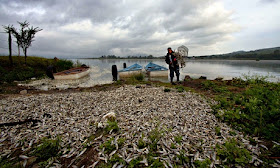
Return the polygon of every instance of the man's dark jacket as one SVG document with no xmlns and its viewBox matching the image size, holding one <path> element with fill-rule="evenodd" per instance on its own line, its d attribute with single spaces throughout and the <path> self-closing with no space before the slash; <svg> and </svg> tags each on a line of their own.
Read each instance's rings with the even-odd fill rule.
<svg viewBox="0 0 280 168">
<path fill-rule="evenodd" d="M 179 66 L 178 61 L 177 61 L 175 56 L 174 53 L 174 52 L 170 53 L 166 53 L 168 54 L 165 56 L 165 61 L 168 65 L 169 63 L 169 70 L 171 68 L 175 68 L 175 69 L 179 68 Z M 170 64 L 170 60 L 171 62 L 170 58 L 170 56 L 172 60 L 172 64 Z"/>
</svg>

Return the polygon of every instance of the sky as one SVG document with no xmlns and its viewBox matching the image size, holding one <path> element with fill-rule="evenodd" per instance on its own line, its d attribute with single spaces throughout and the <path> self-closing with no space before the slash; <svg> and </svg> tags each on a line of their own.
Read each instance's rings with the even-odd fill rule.
<svg viewBox="0 0 280 168">
<path fill-rule="evenodd" d="M 123 57 L 131 55 L 152 55 L 156 57 L 165 55 L 168 47 L 172 47 L 173 50 L 182 45 L 189 47 L 189 56 L 194 56 L 220 54 L 243 50 L 247 51 L 280 46 L 280 0 L 161 0 L 45 0 L 0 0 L 0 54 L 8 55 L 7 33 L 4 33 L 3 25 L 12 25 L 18 29 L 20 28 L 18 22 L 28 21 L 31 26 L 38 27 L 44 30 L 37 33 L 31 47 L 28 50 L 26 54 L 46 57 L 71 58 L 84 58 L 99 57 L 103 55 L 114 55 Z M 15 39 L 13 39 L 13 54 L 17 55 L 17 49 Z"/>
</svg>

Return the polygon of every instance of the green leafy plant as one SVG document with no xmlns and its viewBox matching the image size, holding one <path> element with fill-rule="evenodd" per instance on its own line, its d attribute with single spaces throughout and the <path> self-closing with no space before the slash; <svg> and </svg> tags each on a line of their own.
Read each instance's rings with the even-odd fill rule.
<svg viewBox="0 0 280 168">
<path fill-rule="evenodd" d="M 179 93 L 184 92 L 184 87 L 182 86 L 178 86 L 177 88 L 177 92 L 181 92 Z"/>
<path fill-rule="evenodd" d="M 217 126 L 216 128 L 215 126 L 215 131 L 218 136 L 222 135 L 221 134 L 221 128 Z"/>
<path fill-rule="evenodd" d="M 210 167 L 211 161 L 211 160 L 207 158 L 208 159 L 202 160 L 204 161 L 195 160 L 194 164 L 196 168 L 206 168 Z"/>
<path fill-rule="evenodd" d="M 119 147 L 123 146 L 123 145 L 125 142 L 125 138 L 119 138 L 117 141 Z"/>
<path fill-rule="evenodd" d="M 222 160 L 223 164 L 223 165 L 234 166 L 240 166 L 244 167 L 244 166 L 248 165 L 252 157 L 251 156 L 249 151 L 243 147 L 243 145 L 239 143 L 235 140 L 234 139 L 230 139 L 227 141 L 222 145 L 217 145 L 217 156 Z"/>
<path fill-rule="evenodd" d="M 176 149 L 176 147 L 175 143 L 171 143 L 171 147 L 170 145 L 171 149 Z"/>
<path fill-rule="evenodd" d="M 150 133 L 149 131 L 148 137 L 150 141 L 150 142 L 149 146 L 151 151 L 156 151 L 157 149 L 157 144 L 160 139 L 162 136 L 163 132 L 161 130 L 160 132 L 157 126 L 156 128 L 151 131 Z"/>
<path fill-rule="evenodd" d="M 110 153 L 116 149 L 116 146 L 113 144 L 114 138 L 110 138 L 110 139 L 101 145 L 100 146 L 101 149 L 104 148 L 105 153 Z"/>
<path fill-rule="evenodd" d="M 104 129 L 106 133 L 109 133 L 111 131 L 115 132 L 119 131 L 119 127 L 118 126 L 117 121 L 109 121 L 108 119 L 107 124 L 108 124 Z"/>
<path fill-rule="evenodd" d="M 182 140 L 182 136 L 180 135 L 178 135 L 174 137 L 175 142 L 179 144 L 181 144 Z"/>
<path fill-rule="evenodd" d="M 238 93 L 224 94 L 225 95 L 216 96 L 216 100 L 218 100 L 219 104 L 212 106 L 214 115 L 223 121 L 224 121 L 229 123 L 236 129 L 254 136 L 260 136 L 266 139 L 271 140 L 276 140 L 276 141 L 280 138 L 280 134 L 277 133 L 280 132 L 280 117 L 279 119 L 280 111 L 279 107 L 280 105 L 280 83 L 273 83 L 265 81 L 265 77 L 253 77 L 252 78 L 247 77 L 247 87 Z"/>
<path fill-rule="evenodd" d="M 58 153 L 60 149 L 60 138 L 54 139 L 43 138 L 41 142 L 43 142 L 37 146 L 32 154 L 35 156 L 36 156 L 40 159 L 38 160 L 46 160 L 50 158 L 50 157 L 54 157 L 58 156 Z"/>
<path fill-rule="evenodd" d="M 138 144 L 137 144 L 139 149 L 143 149 L 144 148 L 148 145 L 143 139 L 143 137 L 138 140 Z"/>
<path fill-rule="evenodd" d="M 186 155 L 184 150 L 181 150 L 177 156 L 177 157 L 179 160 L 178 164 L 181 165 L 182 165 L 186 164 L 190 162 L 190 158 L 187 156 Z"/>
</svg>

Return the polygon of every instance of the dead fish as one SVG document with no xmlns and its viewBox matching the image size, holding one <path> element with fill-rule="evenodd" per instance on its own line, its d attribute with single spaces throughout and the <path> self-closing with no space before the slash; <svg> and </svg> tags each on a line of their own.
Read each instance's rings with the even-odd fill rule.
<svg viewBox="0 0 280 168">
<path fill-rule="evenodd" d="M 79 153 L 76 157 L 77 158 L 83 154 L 87 149 L 86 147 L 85 149 L 81 150 L 83 151 Z"/>
</svg>

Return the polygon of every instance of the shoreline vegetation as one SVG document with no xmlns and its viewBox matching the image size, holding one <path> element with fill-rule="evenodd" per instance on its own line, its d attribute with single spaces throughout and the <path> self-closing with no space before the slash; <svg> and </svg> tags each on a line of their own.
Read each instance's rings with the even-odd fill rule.
<svg viewBox="0 0 280 168">
<path fill-rule="evenodd" d="M 231 127 L 229 133 L 233 138 L 227 139 L 222 143 L 210 148 L 216 155 L 206 158 L 194 159 L 197 153 L 203 153 L 203 141 L 194 145 L 192 149 L 186 146 L 187 149 L 181 147 L 182 142 L 186 136 L 180 134 L 169 137 L 172 141 L 168 148 L 175 151 L 179 150 L 178 154 L 173 156 L 172 165 L 174 167 L 194 166 L 197 167 L 223 166 L 228 167 L 266 167 L 279 166 L 280 148 L 280 108 L 280 83 L 274 83 L 266 81 L 266 76 L 245 76 L 245 80 L 238 78 L 227 80 L 217 79 L 213 80 L 185 78 L 181 83 L 174 86 L 169 83 L 164 83 L 156 81 L 144 81 L 142 76 L 134 76 L 125 80 L 119 80 L 112 84 L 99 85 L 88 88 L 81 88 L 61 90 L 40 91 L 25 87 L 20 87 L 13 83 L 13 79 L 21 79 L 21 76 L 25 80 L 35 77 L 43 77 L 43 69 L 49 65 L 54 63 L 53 60 L 36 57 L 28 57 L 26 66 L 21 66 L 21 58 L 13 58 L 15 63 L 18 67 L 14 66 L 15 69 L 9 69 L 2 64 L 6 58 L 0 57 L 1 61 L 0 73 L 11 71 L 11 74 L 7 76 L 1 74 L 1 82 L 4 78 L 8 81 L 0 83 L 1 89 L 0 96 L 1 104 L 9 98 L 11 94 L 15 97 L 21 97 L 16 95 L 21 90 L 26 89 L 28 95 L 54 94 L 89 93 L 94 93 L 98 94 L 128 86 L 132 88 L 150 87 L 161 88 L 161 93 L 179 95 L 183 98 L 188 93 L 192 93 L 200 95 L 207 101 L 210 106 L 212 115 L 214 115 L 217 121 L 226 124 Z M 68 159 L 61 157 L 66 154 L 71 154 L 71 148 L 62 147 L 61 137 L 55 137 L 47 136 L 42 138 L 36 143 L 32 144 L 21 138 L 18 148 L 8 151 L 5 150 L 6 154 L 1 155 L 0 162 L 0 167 L 22 167 L 24 164 L 30 167 L 34 166 L 45 167 L 51 166 L 58 162 L 66 167 L 70 164 L 82 166 L 89 166 L 94 164 L 98 167 L 110 167 L 121 164 L 125 167 L 164 167 L 166 163 L 162 154 L 160 145 L 164 138 L 163 136 L 169 132 L 162 132 L 157 124 L 152 127 L 150 131 L 141 135 L 142 138 L 137 139 L 138 145 L 130 148 L 141 151 L 147 149 L 148 152 L 143 154 L 128 161 L 117 154 L 125 147 L 129 147 L 130 144 L 126 144 L 127 140 L 122 135 L 127 131 L 121 128 L 121 122 L 118 117 L 109 119 L 104 128 L 99 128 L 99 123 L 92 123 L 91 128 L 96 128 L 96 132 L 84 140 L 84 147 L 75 155 L 70 156 Z M 95 161 L 90 161 L 86 158 L 97 154 L 93 143 L 100 143 L 99 149 L 103 151 L 108 158 L 97 161 L 97 156 L 92 158 Z M 223 127 L 218 125 L 214 128 L 215 132 L 215 136 L 220 138 L 225 136 Z M 61 60 L 61 69 L 74 65 L 65 60 Z M 5 147 L 9 143 L 9 139 L 4 139 L 1 143 L 0 149 Z M 0 126 L 1 130 L 12 128 L 14 126 Z M 245 141 L 238 136 L 238 132 L 244 134 Z M 32 128 L 33 123 L 25 123 L 28 128 Z M 29 150 L 21 150 L 27 144 Z M 137 103 L 141 103 L 145 100 L 139 99 Z M 120 138 L 117 139 L 112 138 L 112 135 Z M 101 144 L 99 138 L 103 136 Z M 29 69 L 31 65 L 33 69 Z M 71 163 L 71 159 L 75 160 Z M 254 150 L 257 146 L 257 151 Z"/>
</svg>

